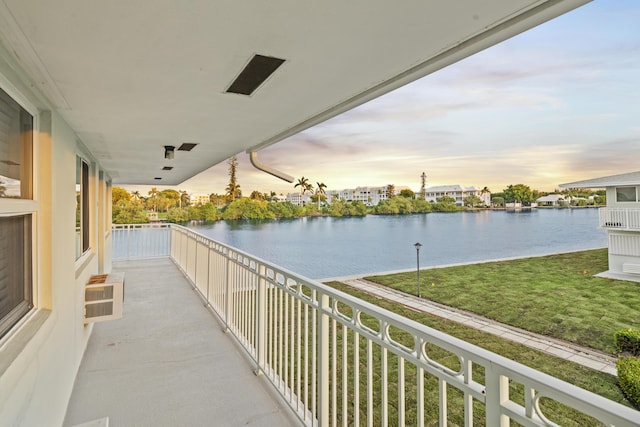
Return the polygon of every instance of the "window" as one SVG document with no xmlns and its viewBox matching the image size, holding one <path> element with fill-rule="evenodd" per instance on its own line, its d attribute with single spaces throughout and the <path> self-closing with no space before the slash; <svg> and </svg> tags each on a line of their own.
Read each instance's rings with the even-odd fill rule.
<svg viewBox="0 0 640 427">
<path fill-rule="evenodd" d="M 89 212 L 89 165 L 81 158 L 77 156 L 76 163 L 76 259 L 80 258 L 89 248 L 89 221 L 90 217 Z"/>
<path fill-rule="evenodd" d="M 22 199 L 32 199 L 33 116 L 4 91 L 0 88 L 0 337 L 4 336 L 33 306 L 33 288 L 32 269 L 33 237 L 32 218 L 37 209 L 36 202 L 26 203 Z"/>
<path fill-rule="evenodd" d="M 31 249 L 32 240 L 31 231 L 31 214 L 15 216 L 0 217 L 0 336 L 4 335 L 10 328 L 32 308 Z"/>
<path fill-rule="evenodd" d="M 616 187 L 616 202 L 636 202 L 637 200 L 636 187 Z"/>
<path fill-rule="evenodd" d="M 27 199 L 31 198 L 31 158 L 33 117 L 16 103 L 7 93 L 0 89 L 0 198 L 18 198 Z"/>
</svg>

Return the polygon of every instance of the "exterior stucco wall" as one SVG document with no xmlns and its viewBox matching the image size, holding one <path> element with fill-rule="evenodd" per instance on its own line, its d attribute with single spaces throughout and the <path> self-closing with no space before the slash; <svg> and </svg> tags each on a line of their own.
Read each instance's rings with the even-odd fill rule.
<svg viewBox="0 0 640 427">
<path fill-rule="evenodd" d="M 104 229 L 98 230 L 99 197 L 98 182 L 99 165 L 82 148 L 77 136 L 66 122 L 55 112 L 41 95 L 30 91 L 26 77 L 20 74 L 18 65 L 12 62 L 0 45 L 0 84 L 11 85 L 13 93 L 18 92 L 41 112 L 36 114 L 34 180 L 35 195 L 38 205 L 34 250 L 34 310 L 0 342 L 0 424 L 20 426 L 54 426 L 62 424 L 77 371 L 92 327 L 83 324 L 84 286 L 90 276 L 98 273 L 98 246 L 103 247 L 104 269 L 111 270 L 110 243 L 98 245 L 99 241 L 109 235 Z M 91 162 L 90 193 L 91 250 L 76 262 L 75 257 L 76 154 L 86 155 Z M 103 196 L 102 205 L 107 201 Z"/>
</svg>

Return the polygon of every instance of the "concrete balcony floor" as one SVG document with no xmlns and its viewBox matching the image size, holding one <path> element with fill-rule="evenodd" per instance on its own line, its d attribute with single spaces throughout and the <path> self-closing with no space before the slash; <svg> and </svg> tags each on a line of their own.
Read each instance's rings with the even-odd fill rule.
<svg viewBox="0 0 640 427">
<path fill-rule="evenodd" d="M 124 316 L 119 320 L 95 324 L 77 376 L 65 420 L 65 426 L 72 426 L 108 416 L 110 426 L 277 426 L 300 425 L 294 415 L 271 389 L 266 379 L 253 375 L 253 366 L 232 339 L 223 333 L 221 324 L 204 306 L 201 300 L 169 258 L 115 263 L 112 270 L 126 272 Z"/>
</svg>

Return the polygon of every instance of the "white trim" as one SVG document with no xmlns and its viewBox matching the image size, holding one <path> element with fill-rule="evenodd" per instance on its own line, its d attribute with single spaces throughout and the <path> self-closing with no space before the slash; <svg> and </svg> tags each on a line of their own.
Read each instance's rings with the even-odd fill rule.
<svg viewBox="0 0 640 427">
<path fill-rule="evenodd" d="M 30 69 L 34 71 L 34 85 L 44 92 L 49 99 L 56 104 L 56 107 L 70 109 L 70 107 L 59 88 L 36 52 L 9 8 L 4 1 L 0 1 L 0 32 L 7 44 L 5 48 L 17 56 L 16 51 L 22 52 L 19 60 L 21 68 Z M 38 110 L 33 110 L 32 115 L 36 115 Z M 0 76 L 0 84 L 2 81 L 2 76 Z"/>
<path fill-rule="evenodd" d="M 32 214 L 38 211 L 39 205 L 37 201 L 30 199 L 22 199 L 4 198 L 0 198 L 0 216 L 14 216 L 22 214 Z"/>
<path fill-rule="evenodd" d="M 39 113 L 39 109 L 26 98 L 16 87 L 0 72 L 0 88 L 5 92 L 17 103 L 23 108 L 32 116 L 35 118 Z M 35 122 L 34 127 L 35 129 Z"/>
</svg>

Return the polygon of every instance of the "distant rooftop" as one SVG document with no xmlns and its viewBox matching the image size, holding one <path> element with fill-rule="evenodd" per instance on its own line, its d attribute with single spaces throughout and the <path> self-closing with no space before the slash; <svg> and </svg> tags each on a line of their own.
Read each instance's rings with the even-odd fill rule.
<svg viewBox="0 0 640 427">
<path fill-rule="evenodd" d="M 473 186 L 469 187 L 458 185 L 444 185 L 440 186 L 427 187 L 426 192 L 446 192 L 467 191 L 479 191 L 479 189 Z"/>
<path fill-rule="evenodd" d="M 631 185 L 640 185 L 640 171 L 636 171 L 622 174 L 602 177 L 562 184 L 560 184 L 560 187 L 567 188 L 600 188 L 612 186 Z"/>
</svg>

